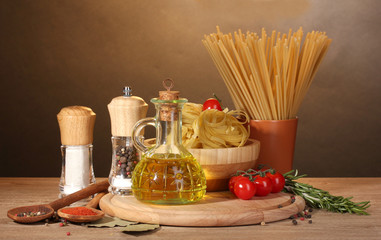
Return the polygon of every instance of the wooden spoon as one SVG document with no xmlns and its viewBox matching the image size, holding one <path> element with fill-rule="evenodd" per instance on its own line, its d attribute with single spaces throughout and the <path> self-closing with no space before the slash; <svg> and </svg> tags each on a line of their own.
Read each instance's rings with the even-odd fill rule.
<svg viewBox="0 0 381 240">
<path fill-rule="evenodd" d="M 100 200 L 106 193 L 107 192 L 100 192 L 84 207 L 91 210 L 97 215 L 80 215 L 70 214 L 62 212 L 63 209 L 68 209 L 79 208 L 77 207 L 63 208 L 58 210 L 57 213 L 59 216 L 72 222 L 90 222 L 95 221 L 102 218 L 104 216 L 104 212 L 100 211 L 101 210 L 96 209 L 98 205 Z"/>
<path fill-rule="evenodd" d="M 32 223 L 40 221 L 49 218 L 53 215 L 55 211 L 61 208 L 77 201 L 85 198 L 96 193 L 106 191 L 109 185 L 108 179 L 94 184 L 92 184 L 85 188 L 62 198 L 54 201 L 48 204 L 34 205 L 30 206 L 26 206 L 14 208 L 8 211 L 7 216 L 17 222 L 24 223 Z M 28 217 L 24 216 L 21 217 L 16 215 L 27 212 L 40 212 L 45 214 L 37 216 L 32 216 Z"/>
</svg>

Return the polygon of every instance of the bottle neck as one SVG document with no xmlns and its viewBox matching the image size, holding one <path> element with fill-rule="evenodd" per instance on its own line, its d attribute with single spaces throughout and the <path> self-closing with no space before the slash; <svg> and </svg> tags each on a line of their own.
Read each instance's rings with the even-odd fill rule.
<svg viewBox="0 0 381 240">
<path fill-rule="evenodd" d="M 182 128 L 181 130 L 182 124 L 182 104 L 161 104 L 157 106 L 157 117 L 156 115 L 157 124 L 161 124 L 161 128 L 156 128 L 158 132 L 156 136 L 161 136 L 158 142 L 158 144 L 162 145 L 166 145 L 170 146 L 175 145 L 177 146 L 182 145 Z"/>
<path fill-rule="evenodd" d="M 151 158 L 164 159 L 174 159 L 183 158 L 191 156 L 189 152 L 182 144 L 182 108 L 186 100 L 182 99 L 178 100 L 168 101 L 154 99 L 150 101 L 155 104 L 156 112 L 156 117 L 151 119 L 155 121 L 147 124 L 151 125 L 154 124 L 156 131 L 156 144 L 150 148 L 147 148 L 143 157 Z M 138 126 L 138 131 L 143 125 L 144 121 L 142 121 L 141 126 Z M 137 139 L 136 143 L 140 143 Z"/>
<path fill-rule="evenodd" d="M 170 146 L 171 145 L 175 145 L 177 146 L 182 144 L 182 136 L 181 125 L 181 121 L 177 120 L 173 121 L 160 121 L 157 123 L 161 125 L 161 137 L 158 143 L 161 145 L 166 145 Z M 159 132 L 157 135 L 158 136 Z"/>
</svg>

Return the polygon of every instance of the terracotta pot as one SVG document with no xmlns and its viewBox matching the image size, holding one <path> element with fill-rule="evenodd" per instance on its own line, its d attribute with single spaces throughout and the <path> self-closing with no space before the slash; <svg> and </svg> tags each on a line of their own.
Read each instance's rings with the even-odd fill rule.
<svg viewBox="0 0 381 240">
<path fill-rule="evenodd" d="M 258 160 L 256 166 L 260 164 L 265 164 L 273 168 L 282 173 L 292 170 L 297 127 L 298 118 L 287 120 L 250 120 L 250 138 L 255 139 L 260 141 L 260 151 Z"/>
</svg>

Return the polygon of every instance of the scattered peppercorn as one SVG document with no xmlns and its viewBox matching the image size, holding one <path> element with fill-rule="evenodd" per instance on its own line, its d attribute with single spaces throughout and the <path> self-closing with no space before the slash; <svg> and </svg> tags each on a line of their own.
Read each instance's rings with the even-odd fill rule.
<svg viewBox="0 0 381 240">
<path fill-rule="evenodd" d="M 312 224 L 312 220 L 309 220 L 308 223 L 311 224 Z"/>
<path fill-rule="evenodd" d="M 59 223 L 60 227 L 68 225 L 67 220 L 62 218 L 60 218 L 60 225 Z"/>
<path fill-rule="evenodd" d="M 263 220 L 261 223 L 262 226 L 266 225 L 266 224 Z"/>
<path fill-rule="evenodd" d="M 304 217 L 301 217 L 300 220 L 303 221 L 305 220 Z"/>
<path fill-rule="evenodd" d="M 282 208 L 283 207 L 280 203 L 278 206 L 278 208 Z"/>
<path fill-rule="evenodd" d="M 293 220 L 292 221 L 293 225 L 297 225 L 297 221 L 295 219 Z"/>
<path fill-rule="evenodd" d="M 66 235 L 69 236 L 72 234 L 69 232 L 67 232 Z"/>
<path fill-rule="evenodd" d="M 313 212 L 313 209 L 311 208 L 307 211 L 312 212 Z"/>
<path fill-rule="evenodd" d="M 311 218 L 312 217 L 311 214 L 309 214 L 305 216 L 307 217 L 305 218 Z"/>
</svg>

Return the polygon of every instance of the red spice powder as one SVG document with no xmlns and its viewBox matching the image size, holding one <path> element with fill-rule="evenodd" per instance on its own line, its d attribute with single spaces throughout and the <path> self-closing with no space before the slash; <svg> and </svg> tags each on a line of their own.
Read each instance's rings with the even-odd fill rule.
<svg viewBox="0 0 381 240">
<path fill-rule="evenodd" d="M 92 210 L 85 207 L 75 207 L 71 208 L 65 208 L 60 211 L 67 214 L 78 215 L 97 215 L 97 213 Z"/>
</svg>

